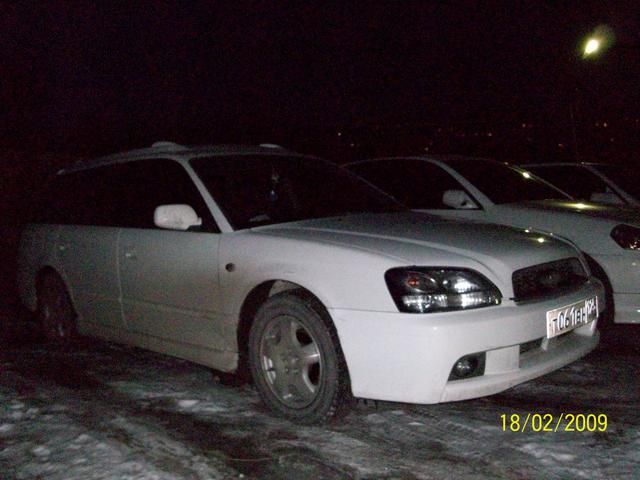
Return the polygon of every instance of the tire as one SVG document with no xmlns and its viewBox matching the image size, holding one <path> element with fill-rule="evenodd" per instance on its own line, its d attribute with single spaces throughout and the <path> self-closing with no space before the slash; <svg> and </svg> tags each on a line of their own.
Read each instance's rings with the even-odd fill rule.
<svg viewBox="0 0 640 480">
<path fill-rule="evenodd" d="M 319 302 L 309 295 L 299 291 L 276 294 L 267 300 L 257 312 L 249 337 L 249 363 L 255 386 L 264 403 L 277 414 L 301 423 L 320 423 L 344 413 L 351 396 L 347 369 L 335 330 L 326 311 Z"/>
<path fill-rule="evenodd" d="M 76 341 L 77 337 L 76 316 L 70 296 L 64 283 L 58 275 L 53 273 L 48 273 L 43 276 L 38 284 L 37 291 L 38 308 L 37 315 L 40 327 L 44 337 L 47 342 L 58 346 L 66 347 L 70 346 Z"/>
</svg>

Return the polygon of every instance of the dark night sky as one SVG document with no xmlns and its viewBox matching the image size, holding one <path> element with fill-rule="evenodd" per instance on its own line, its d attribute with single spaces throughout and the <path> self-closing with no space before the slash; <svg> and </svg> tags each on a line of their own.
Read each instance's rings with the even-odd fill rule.
<svg viewBox="0 0 640 480">
<path fill-rule="evenodd" d="M 564 2 L 345 2 L 345 6 L 275 2 L 96 2 L 20 2 L 0 5 L 0 101 L 0 144 L 6 147 L 72 151 L 79 146 L 85 150 L 114 151 L 164 138 L 188 143 L 236 141 L 240 139 L 269 140 L 269 134 L 289 135 L 344 126 L 422 122 L 438 123 L 507 118 L 553 116 L 564 98 L 578 85 L 590 107 L 630 115 L 640 114 L 638 93 L 640 9 L 636 0 L 617 2 L 586 1 Z M 583 62 L 576 53 L 579 41 L 601 24 L 607 24 L 616 35 L 616 43 L 596 61 Z"/>
</svg>

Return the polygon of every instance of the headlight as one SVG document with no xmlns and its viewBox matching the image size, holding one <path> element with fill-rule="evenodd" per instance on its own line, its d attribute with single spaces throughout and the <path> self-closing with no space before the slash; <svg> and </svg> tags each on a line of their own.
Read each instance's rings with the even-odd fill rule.
<svg viewBox="0 0 640 480">
<path fill-rule="evenodd" d="M 385 274 L 385 279 L 392 297 L 401 312 L 420 313 L 426 313 L 478 308 L 501 304 L 501 294 L 497 287 L 479 273 L 469 270 L 432 267 L 402 267 L 388 270 Z"/>
<path fill-rule="evenodd" d="M 624 249 L 636 250 L 640 250 L 640 229 L 627 225 L 622 224 L 615 227 L 610 234 L 614 241 Z"/>
</svg>

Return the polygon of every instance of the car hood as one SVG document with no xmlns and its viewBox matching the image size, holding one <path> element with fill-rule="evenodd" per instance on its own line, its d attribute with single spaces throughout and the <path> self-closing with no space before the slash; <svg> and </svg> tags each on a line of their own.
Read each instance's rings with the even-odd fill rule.
<svg viewBox="0 0 640 480">
<path fill-rule="evenodd" d="M 282 236 L 303 240 L 335 244 L 385 255 L 408 264 L 433 264 L 450 265 L 479 262 L 494 271 L 500 264 L 501 274 L 531 265 L 578 255 L 575 249 L 563 241 L 537 233 L 499 225 L 449 220 L 431 215 L 413 212 L 376 214 L 355 214 L 328 218 L 308 220 L 252 229 L 257 233 Z"/>
<path fill-rule="evenodd" d="M 624 223 L 640 225 L 640 209 L 625 207 L 591 203 L 566 200 L 545 200 L 541 201 L 537 201 L 507 204 L 498 205 L 494 206 L 503 210 L 519 211 L 525 213 L 537 212 L 541 214 L 547 213 L 578 215 L 585 219 L 598 219 L 607 220 L 618 223 Z"/>
</svg>

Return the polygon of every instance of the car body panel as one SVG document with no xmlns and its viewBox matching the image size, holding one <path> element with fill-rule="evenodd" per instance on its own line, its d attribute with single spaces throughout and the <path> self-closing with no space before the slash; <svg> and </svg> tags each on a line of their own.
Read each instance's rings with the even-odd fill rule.
<svg viewBox="0 0 640 480">
<path fill-rule="evenodd" d="M 218 280 L 218 248 L 220 234 L 161 230 L 122 229 L 119 247 L 119 272 L 122 289 L 122 306 L 127 328 L 132 332 L 219 350 L 226 350 L 224 332 L 218 319 L 221 314 Z"/>
<path fill-rule="evenodd" d="M 326 307 L 335 308 L 396 312 L 396 307 L 388 291 L 383 275 L 386 270 L 400 266 L 450 266 L 477 270 L 499 287 L 506 298 L 514 296 L 509 273 L 529 265 L 575 256 L 577 252 L 564 242 L 537 234 L 489 225 L 474 224 L 466 225 L 414 213 L 396 214 L 361 214 L 291 223 L 287 225 L 264 227 L 223 236 L 220 256 L 222 264 L 233 263 L 237 269 L 231 274 L 222 273 L 221 286 L 224 298 L 230 299 L 237 288 L 247 291 L 264 281 L 271 279 L 284 280 L 299 284 L 317 294 Z M 231 314 L 239 311 L 239 303 L 224 309 Z"/>
<path fill-rule="evenodd" d="M 88 322 L 107 326 L 114 329 L 121 329 L 123 325 L 120 288 L 117 263 L 117 255 L 119 228 L 89 226 L 76 226 L 62 225 L 58 231 L 54 249 L 65 281 L 78 315 L 78 330 L 83 333 Z"/>
<path fill-rule="evenodd" d="M 462 312 L 407 316 L 399 313 L 329 310 L 336 324 L 351 374 L 354 395 L 367 398 L 418 403 L 432 403 L 472 398 L 479 389 L 485 394 L 495 393 L 560 367 L 584 355 L 598 344 L 598 335 L 593 322 L 575 330 L 569 342 L 552 342 L 550 349 L 537 351 L 537 356 L 519 354 L 520 345 L 545 336 L 545 319 L 540 310 L 551 309 L 558 302 L 548 301 L 541 304 L 523 306 L 507 305 Z M 463 356 L 480 351 L 487 351 L 486 373 L 481 377 L 449 381 L 448 376 L 455 362 Z M 571 302 L 593 294 L 593 284 L 565 299 Z M 599 304 L 605 303 L 601 285 L 598 290 Z M 519 329 L 511 328 L 516 323 Z"/>
</svg>

